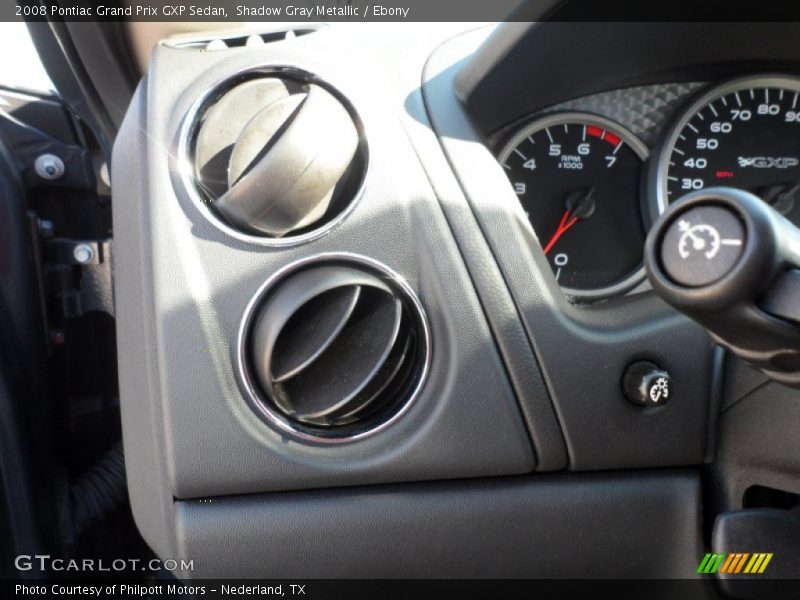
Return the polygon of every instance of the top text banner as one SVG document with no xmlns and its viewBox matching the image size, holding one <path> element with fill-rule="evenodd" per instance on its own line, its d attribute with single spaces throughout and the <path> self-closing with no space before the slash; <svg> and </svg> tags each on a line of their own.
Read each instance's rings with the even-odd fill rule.
<svg viewBox="0 0 800 600">
<path fill-rule="evenodd" d="M 106 0 L 0 0 L 0 20 L 25 20 L 32 21 L 51 20 L 74 21 L 190 21 L 225 22 L 261 21 L 290 22 L 396 22 L 449 21 L 480 22 L 504 20 L 523 0 L 288 0 Z M 535 4 L 545 11 L 558 2 L 553 0 L 536 0 Z"/>
<path fill-rule="evenodd" d="M 39 21 L 50 20 L 73 21 L 122 21 L 291 22 L 440 22 L 447 21 L 470 22 L 505 21 L 529 22 L 546 20 L 567 22 L 584 21 L 800 21 L 800 3 L 796 0 L 773 0 L 757 3 L 736 3 L 729 0 L 670 0 L 666 2 L 631 0 L 106 0 L 0 0 L 0 21 Z"/>
</svg>

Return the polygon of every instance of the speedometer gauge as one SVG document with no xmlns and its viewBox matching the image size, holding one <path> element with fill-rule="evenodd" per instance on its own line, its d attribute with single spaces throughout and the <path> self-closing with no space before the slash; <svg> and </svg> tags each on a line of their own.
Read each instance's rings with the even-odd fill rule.
<svg viewBox="0 0 800 600">
<path fill-rule="evenodd" d="M 645 234 L 640 201 L 641 173 L 648 149 L 629 132 L 607 119 L 584 113 L 560 113 L 540 119 L 518 130 L 500 152 L 499 159 L 540 241 L 558 282 L 569 296 L 584 298 L 598 298 L 624 292 L 643 280 L 642 259 Z"/>
<path fill-rule="evenodd" d="M 735 80 L 716 87 L 699 97 L 668 132 L 650 181 L 660 212 L 671 202 L 692 191 L 713 186 L 728 186 L 747 190 L 758 196 L 796 224 L 800 224 L 800 79 L 774 76 L 758 76 Z"/>
</svg>

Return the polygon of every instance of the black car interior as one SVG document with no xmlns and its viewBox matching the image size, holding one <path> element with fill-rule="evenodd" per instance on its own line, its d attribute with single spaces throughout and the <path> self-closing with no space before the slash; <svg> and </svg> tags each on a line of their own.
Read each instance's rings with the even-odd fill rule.
<svg viewBox="0 0 800 600">
<path fill-rule="evenodd" d="M 752 582 L 775 580 L 784 587 L 758 589 L 758 597 L 793 597 L 800 564 L 800 42 L 796 23 L 548 21 L 549 3 L 528 1 L 524 18 L 499 24 L 330 24 L 184 33 L 158 41 L 144 71 L 132 55 L 134 31 L 123 23 L 29 23 L 30 30 L 59 95 L 0 88 L 0 486 L 4 569 L 21 553 L 126 554 L 193 560 L 179 578 L 702 578 L 706 597 L 753 597 Z M 770 553 L 762 573 L 703 571 L 706 553 Z"/>
</svg>

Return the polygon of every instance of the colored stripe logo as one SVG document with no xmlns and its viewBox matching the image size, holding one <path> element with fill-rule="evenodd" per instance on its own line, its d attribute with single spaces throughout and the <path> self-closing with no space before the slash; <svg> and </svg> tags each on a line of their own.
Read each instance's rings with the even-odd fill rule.
<svg viewBox="0 0 800 600">
<path fill-rule="evenodd" d="M 717 573 L 728 574 L 760 574 L 764 573 L 773 556 L 773 553 L 706 553 L 696 572 L 702 574 L 713 574 Z"/>
</svg>

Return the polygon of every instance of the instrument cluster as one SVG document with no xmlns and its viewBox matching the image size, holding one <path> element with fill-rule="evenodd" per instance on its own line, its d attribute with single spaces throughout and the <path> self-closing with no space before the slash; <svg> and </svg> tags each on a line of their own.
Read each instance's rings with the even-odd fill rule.
<svg viewBox="0 0 800 600">
<path fill-rule="evenodd" d="M 651 225 L 667 206 L 687 193 L 710 187 L 725 186 L 751 191 L 794 223 L 800 225 L 800 78 L 772 74 L 747 76 L 710 85 L 692 84 L 612 92 L 561 105 L 506 128 L 491 137 L 496 153 L 551 265 L 555 277 L 567 295 L 578 301 L 593 301 L 630 292 L 645 280 L 642 262 L 644 240 Z"/>
</svg>

